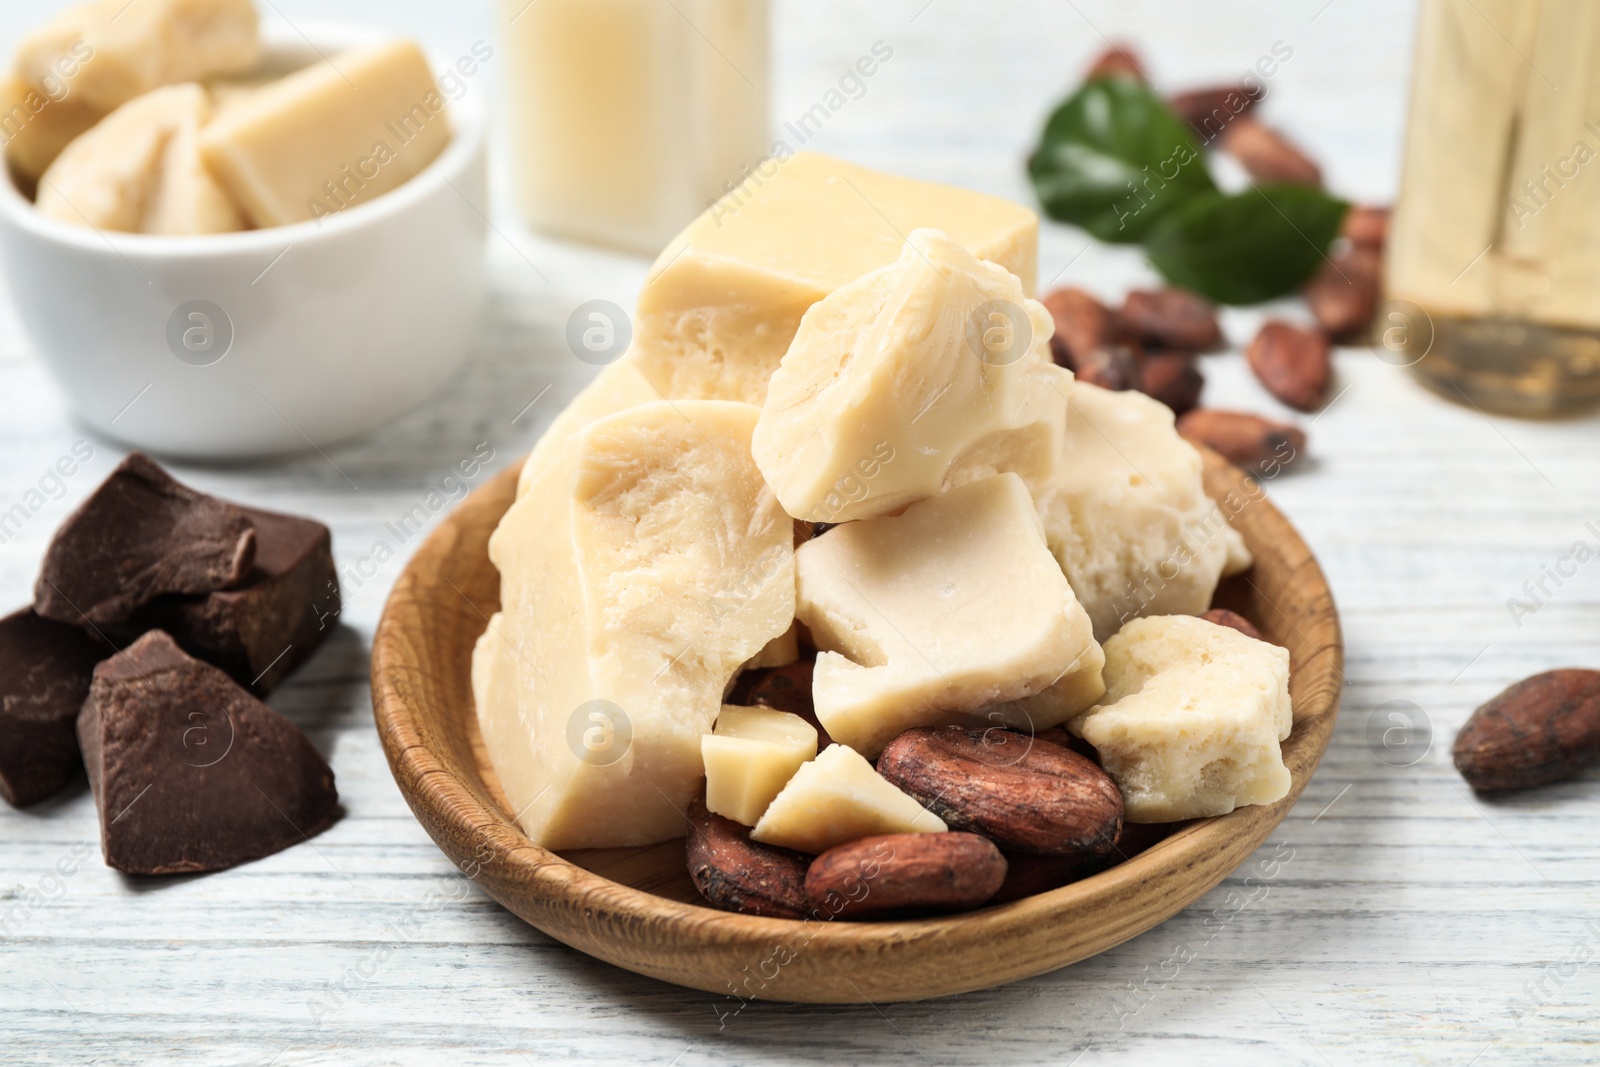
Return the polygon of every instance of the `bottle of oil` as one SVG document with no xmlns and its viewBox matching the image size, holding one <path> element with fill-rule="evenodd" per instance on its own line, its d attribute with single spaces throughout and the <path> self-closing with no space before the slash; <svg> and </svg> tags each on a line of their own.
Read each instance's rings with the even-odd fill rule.
<svg viewBox="0 0 1600 1067">
<path fill-rule="evenodd" d="M 1421 380 L 1450 399 L 1513 415 L 1555 415 L 1600 403 L 1600 4 L 1590 0 L 1422 0 L 1400 195 L 1391 226 L 1386 267 L 1387 308 L 1378 328 L 1399 346 Z"/>
<path fill-rule="evenodd" d="M 502 32 L 508 55 L 507 84 L 513 187 L 522 216 L 533 226 L 557 234 L 652 255 L 768 155 L 768 0 L 500 0 Z"/>
</svg>

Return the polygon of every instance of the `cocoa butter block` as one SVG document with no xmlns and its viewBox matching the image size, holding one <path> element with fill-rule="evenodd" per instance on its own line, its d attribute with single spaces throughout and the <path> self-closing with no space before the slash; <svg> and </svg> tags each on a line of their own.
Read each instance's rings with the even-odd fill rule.
<svg viewBox="0 0 1600 1067">
<path fill-rule="evenodd" d="M 58 529 L 47 550 L 35 592 L 35 611 L 48 619 L 91 626 L 126 620 L 138 607 L 157 596 L 167 594 L 204 594 L 237 585 L 251 571 L 256 545 L 250 518 L 238 507 L 185 487 L 142 453 L 132 452 Z"/>
<path fill-rule="evenodd" d="M 268 693 L 313 652 L 332 629 L 336 612 L 323 611 L 320 605 L 339 605 L 337 573 L 331 551 L 331 536 L 327 526 L 307 518 L 242 507 L 254 527 L 256 536 L 255 564 L 238 587 L 199 597 L 161 597 L 152 601 L 134 614 L 132 630 L 164 629 L 186 651 L 219 667 L 261 696 Z"/>
<path fill-rule="evenodd" d="M 96 668 L 89 694 L 77 723 L 77 732 L 100 817 L 103 854 L 107 865 L 130 874 L 166 874 L 218 870 L 271 854 L 316 835 L 333 823 L 337 800 L 333 772 L 300 729 L 249 694 L 222 671 L 189 656 L 163 631 L 152 631 Z"/>
<path fill-rule="evenodd" d="M 41 801 L 59 791 L 73 776 L 82 762 L 74 725 L 87 694 L 96 664 L 113 651 L 80 628 L 42 618 L 26 607 L 0 620 L 0 796 L 15 808 Z"/>
</svg>

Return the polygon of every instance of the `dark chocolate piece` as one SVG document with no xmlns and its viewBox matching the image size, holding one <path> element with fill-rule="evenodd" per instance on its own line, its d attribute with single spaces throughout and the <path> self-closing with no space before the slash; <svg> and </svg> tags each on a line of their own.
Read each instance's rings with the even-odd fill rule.
<svg viewBox="0 0 1600 1067">
<path fill-rule="evenodd" d="M 254 567 L 238 587 L 199 597 L 159 597 L 142 607 L 115 636 L 125 642 L 150 629 L 164 629 L 186 651 L 221 668 L 259 695 L 266 695 L 316 649 L 334 627 L 340 603 L 337 573 L 331 552 L 331 537 L 327 526 L 307 518 L 249 508 L 241 508 L 255 527 L 256 543 Z"/>
<path fill-rule="evenodd" d="M 48 619 L 92 626 L 126 620 L 138 606 L 162 594 L 204 594 L 236 585 L 251 571 L 256 541 L 250 520 L 241 509 L 181 485 L 145 455 L 134 451 L 58 529 L 47 550 L 35 592 L 35 611 Z"/>
<path fill-rule="evenodd" d="M 82 762 L 74 724 L 88 692 L 95 665 L 113 651 L 79 628 L 39 617 L 32 609 L 25 608 L 0 620 L 0 796 L 13 806 L 20 807 L 40 801 L 59 791 L 73 776 Z"/>
<path fill-rule="evenodd" d="M 129 648 L 99 664 L 76 728 L 101 819 L 102 848 L 107 865 L 132 874 L 162 874 L 217 870 L 269 855 L 317 834 L 333 822 L 337 798 L 333 772 L 299 729 L 250 695 L 219 669 L 189 657 L 166 633 L 152 630 Z"/>
</svg>

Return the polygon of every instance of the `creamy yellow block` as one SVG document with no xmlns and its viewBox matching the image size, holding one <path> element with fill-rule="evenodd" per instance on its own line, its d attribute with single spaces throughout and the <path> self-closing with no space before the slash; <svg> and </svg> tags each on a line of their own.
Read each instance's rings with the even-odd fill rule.
<svg viewBox="0 0 1600 1067">
<path fill-rule="evenodd" d="M 1049 551 L 1028 490 L 1017 475 L 1002 473 L 910 506 L 902 515 L 846 523 L 802 545 L 797 551 L 798 613 L 820 650 L 812 682 L 817 717 L 832 738 L 873 757 L 899 733 L 918 726 L 977 723 L 1042 729 L 1063 722 L 1101 697 L 1103 653 L 1093 639 L 1091 623 Z"/>
<path fill-rule="evenodd" d="M 15 75 L 25 84 L 47 90 L 62 83 L 68 96 L 104 114 L 159 87 L 250 69 L 258 63 L 261 53 L 257 13 L 252 0 L 101 0 L 69 8 L 22 38 L 15 50 Z"/>
<path fill-rule="evenodd" d="M 979 260 L 939 230 L 913 230 L 895 262 L 842 287 L 812 306 L 773 377 L 752 445 L 758 464 L 789 514 L 810 521 L 839 522 L 892 513 L 944 489 L 948 474 L 975 450 L 1008 453 L 1001 469 L 1040 473 L 1052 463 L 1061 446 L 1062 399 L 1036 379 L 1045 374 L 1071 375 L 1050 366 L 1051 317 L 1041 304 L 1025 296 L 1019 279 L 1000 266 Z"/>
<path fill-rule="evenodd" d="M 258 228 L 324 218 L 388 192 L 418 174 L 443 150 L 451 135 L 444 102 L 422 52 L 413 41 L 398 41 L 346 51 L 288 76 L 230 104 L 202 134 L 201 151 L 204 160 Z"/>
<path fill-rule="evenodd" d="M 527 457 L 520 473 L 517 491 L 519 496 L 525 492 L 533 479 L 574 433 L 597 419 L 642 404 L 664 399 L 662 394 L 644 378 L 631 352 L 601 369 L 597 375 L 552 421 Z"/>
<path fill-rule="evenodd" d="M 106 111 L 88 104 L 68 91 L 64 83 L 53 85 L 50 90 L 31 86 L 13 75 L 0 80 L 0 139 L 4 145 L 6 160 L 12 169 L 28 181 L 36 181 L 67 145 L 105 116 Z"/>
<path fill-rule="evenodd" d="M 754 826 L 770 804 L 802 765 L 817 756 L 817 729 L 797 715 L 768 708 L 724 705 L 712 733 L 700 739 L 706 777 L 706 803 L 708 810 L 749 826 Z"/>
<path fill-rule="evenodd" d="M 577 428 L 598 417 L 661 398 L 721 397 L 759 404 L 807 309 L 830 293 L 899 258 L 906 234 L 920 227 L 936 227 L 968 251 L 1017 275 L 1025 294 L 1032 294 L 1036 272 L 1038 216 L 1018 204 L 964 190 L 885 174 L 822 155 L 803 152 L 786 159 L 769 161 L 676 237 L 656 261 L 639 299 L 632 350 L 604 369 L 554 421 L 525 465 L 519 494 L 552 450 Z"/>
<path fill-rule="evenodd" d="M 248 228 L 248 221 L 201 159 L 199 145 L 203 121 L 190 120 L 177 125 L 168 141 L 139 227 L 142 233 L 165 235 L 202 235 L 237 231 Z"/>
<path fill-rule="evenodd" d="M 42 214 L 64 222 L 115 231 L 140 232 L 151 212 L 161 215 L 161 198 L 176 199 L 177 191 L 165 195 L 161 190 L 163 169 L 169 147 L 180 130 L 196 131 L 210 116 L 211 106 L 204 88 L 194 83 L 161 88 L 127 103 L 68 145 L 41 177 L 35 208 Z"/>
<path fill-rule="evenodd" d="M 1238 806 L 1273 803 L 1287 795 L 1292 779 L 1282 759 L 1280 742 L 1289 736 L 1292 727 L 1288 650 L 1195 617 L 1176 616 L 1135 619 L 1105 643 L 1105 701 L 1072 722 L 1070 728 L 1095 746 L 1105 769 L 1122 790 L 1129 822 L 1164 822 L 1226 814 Z"/>
<path fill-rule="evenodd" d="M 762 404 L 769 380 L 797 330 L 805 310 L 831 292 L 899 258 L 906 235 L 919 228 L 938 228 L 978 258 L 996 263 L 1021 278 L 1025 293 L 1031 293 L 1036 273 L 1037 215 L 1018 204 L 960 189 L 888 175 L 817 154 L 804 152 L 762 164 L 739 188 L 713 205 L 662 251 L 639 298 L 634 337 L 641 371 L 665 396 L 724 398 Z"/>
<path fill-rule="evenodd" d="M 744 665 L 746 670 L 787 666 L 798 661 L 800 653 L 797 627 L 792 625 L 786 632 L 768 643 L 759 653 Z"/>
<path fill-rule="evenodd" d="M 507 514 L 490 541 L 489 552 L 502 577 L 501 607 L 476 646 L 473 663 L 474 698 L 486 748 L 520 824 L 533 840 L 552 849 L 647 844 L 684 835 L 683 811 L 699 791 L 703 772 L 701 741 L 718 716 L 725 687 L 737 669 L 790 627 L 794 616 L 793 528 L 765 485 L 748 451 L 757 409 L 730 402 L 656 402 L 602 419 L 572 437 Z"/>
<path fill-rule="evenodd" d="M 1201 456 L 1176 433 L 1171 409 L 1139 392 L 1113 392 L 1078 381 L 1069 388 L 1065 438 L 1060 462 L 1050 477 L 1032 484 L 1050 547 L 1103 642 L 1129 619 L 1147 615 L 1199 614 L 1207 609 L 1220 577 L 1247 569 L 1251 559 L 1242 539 L 1203 490 Z"/>
<path fill-rule="evenodd" d="M 945 832 L 948 828 L 941 818 L 922 807 L 919 802 L 883 778 L 863 756 L 844 744 L 834 744 L 802 766 L 768 807 L 750 834 L 753 840 L 818 854 L 832 847 L 869 836 L 904 833 Z"/>
</svg>

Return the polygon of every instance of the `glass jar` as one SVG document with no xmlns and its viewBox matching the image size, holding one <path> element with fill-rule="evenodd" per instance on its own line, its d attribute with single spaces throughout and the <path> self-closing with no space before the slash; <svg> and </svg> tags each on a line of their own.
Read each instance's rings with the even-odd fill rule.
<svg viewBox="0 0 1600 1067">
<path fill-rule="evenodd" d="M 1401 191 L 1390 228 L 1386 272 L 1387 319 L 1409 327 L 1395 332 L 1420 379 L 1447 397 L 1489 410 L 1526 415 L 1558 414 L 1600 402 L 1600 5 L 1590 0 L 1423 0 L 1419 19 Z"/>
<path fill-rule="evenodd" d="M 507 87 L 515 195 L 527 223 L 553 233 L 650 254 L 656 253 L 684 226 L 733 187 L 768 152 L 768 0 L 500 0 L 502 30 L 508 57 Z"/>
</svg>

